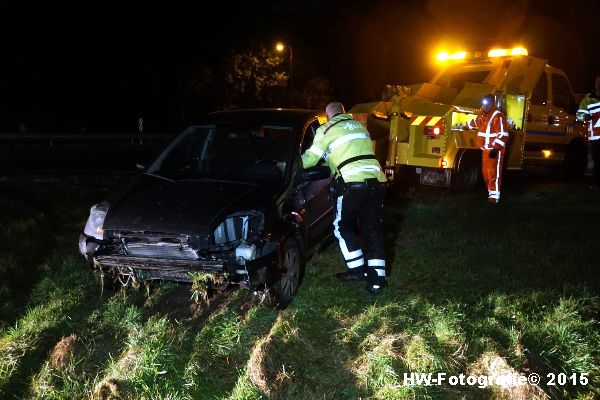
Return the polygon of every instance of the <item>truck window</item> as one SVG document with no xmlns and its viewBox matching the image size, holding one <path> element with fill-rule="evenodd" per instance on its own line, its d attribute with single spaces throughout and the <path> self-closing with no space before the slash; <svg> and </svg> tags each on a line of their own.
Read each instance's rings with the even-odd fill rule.
<svg viewBox="0 0 600 400">
<path fill-rule="evenodd" d="M 507 121 L 509 125 L 509 129 L 514 130 L 522 130 L 525 111 L 525 95 L 506 94 L 503 105 L 506 112 Z"/>
<path fill-rule="evenodd" d="M 573 93 L 565 77 L 561 75 L 557 74 L 552 74 L 552 102 L 555 107 L 560 107 L 572 115 L 576 110 L 577 105 L 576 105 Z"/>
<path fill-rule="evenodd" d="M 467 82 L 476 83 L 483 83 L 487 76 L 488 76 L 491 71 L 487 70 L 485 71 L 474 71 L 462 72 L 454 74 L 450 79 L 448 86 L 457 90 L 461 91 Z"/>
<path fill-rule="evenodd" d="M 533 90 L 531 97 L 530 103 L 533 105 L 546 105 L 548 96 L 547 89 L 548 91 L 547 84 L 547 76 L 545 72 L 543 72 L 537 82 Z"/>
</svg>

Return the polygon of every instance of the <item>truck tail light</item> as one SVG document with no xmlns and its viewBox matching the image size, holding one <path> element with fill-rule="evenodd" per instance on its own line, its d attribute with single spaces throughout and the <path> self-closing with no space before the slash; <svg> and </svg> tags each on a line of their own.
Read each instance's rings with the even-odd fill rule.
<svg viewBox="0 0 600 400">
<path fill-rule="evenodd" d="M 429 136 L 433 136 L 436 137 L 444 134 L 443 128 L 440 126 L 426 126 L 425 125 L 424 130 L 425 135 Z"/>
<path fill-rule="evenodd" d="M 424 134 L 429 137 L 437 137 L 444 134 L 443 123 L 444 125 L 444 117 L 440 116 L 422 116 L 413 115 L 411 118 L 411 126 L 422 126 L 424 130 Z"/>
</svg>

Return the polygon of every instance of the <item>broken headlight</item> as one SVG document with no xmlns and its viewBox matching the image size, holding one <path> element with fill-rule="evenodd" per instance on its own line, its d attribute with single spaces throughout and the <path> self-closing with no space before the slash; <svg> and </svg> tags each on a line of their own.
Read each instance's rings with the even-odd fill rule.
<svg viewBox="0 0 600 400">
<path fill-rule="evenodd" d="M 89 216 L 84 229 L 84 234 L 93 237 L 102 241 L 104 232 L 103 227 L 104 221 L 106 217 L 108 211 L 109 205 L 107 202 L 102 202 L 91 207 Z"/>
<path fill-rule="evenodd" d="M 222 223 L 218 225 L 213 234 L 215 245 L 222 245 L 242 241 L 248 241 L 259 237 L 264 227 L 264 214 L 259 211 L 252 210 L 233 214 L 227 217 Z"/>
</svg>

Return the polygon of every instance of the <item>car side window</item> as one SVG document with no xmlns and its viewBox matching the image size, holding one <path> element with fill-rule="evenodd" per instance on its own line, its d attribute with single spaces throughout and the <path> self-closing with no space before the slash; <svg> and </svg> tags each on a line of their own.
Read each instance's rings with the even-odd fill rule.
<svg viewBox="0 0 600 400">
<path fill-rule="evenodd" d="M 546 73 L 543 72 L 537 82 L 533 90 L 531 97 L 530 103 L 533 105 L 537 105 L 541 106 L 546 105 L 548 96 L 547 77 Z"/>
<path fill-rule="evenodd" d="M 552 74 L 552 97 L 553 105 L 561 108 L 570 113 L 572 113 L 576 109 L 576 105 L 573 93 L 565 77 L 561 75 L 557 74 Z"/>
<path fill-rule="evenodd" d="M 315 120 L 309 124 L 304 133 L 301 150 L 302 153 L 309 149 L 313 142 L 316 132 L 320 125 L 319 121 Z"/>
</svg>

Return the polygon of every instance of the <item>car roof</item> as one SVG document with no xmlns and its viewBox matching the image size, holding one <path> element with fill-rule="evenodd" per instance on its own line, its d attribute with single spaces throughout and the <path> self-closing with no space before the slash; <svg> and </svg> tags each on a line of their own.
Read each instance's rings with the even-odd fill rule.
<svg viewBox="0 0 600 400">
<path fill-rule="evenodd" d="M 317 110 L 305 109 L 293 109 L 269 108 L 267 109 L 249 109 L 233 110 L 213 112 L 206 115 L 197 122 L 202 123 L 222 123 L 229 124 L 233 123 L 256 124 L 281 124 L 304 125 L 310 119 L 314 118 L 323 113 Z"/>
</svg>

